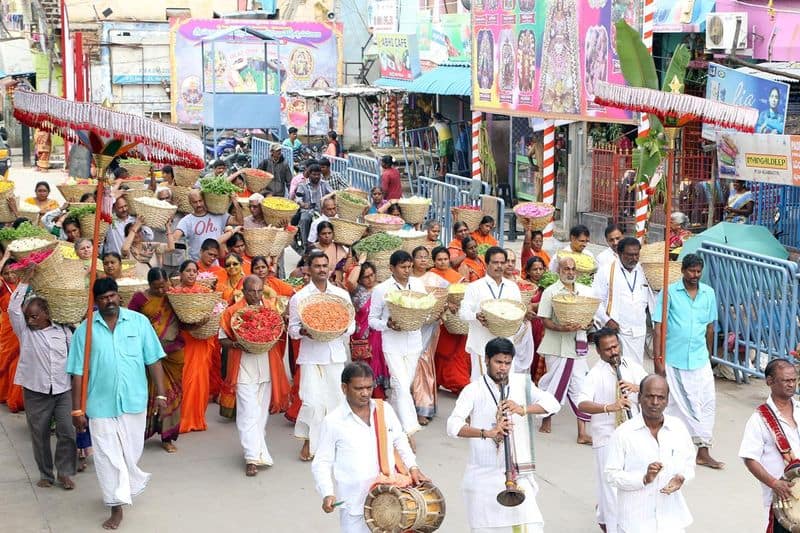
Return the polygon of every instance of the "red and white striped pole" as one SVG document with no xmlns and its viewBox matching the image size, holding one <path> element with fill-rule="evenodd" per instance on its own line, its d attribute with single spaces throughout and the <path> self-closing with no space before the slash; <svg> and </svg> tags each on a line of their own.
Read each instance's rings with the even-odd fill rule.
<svg viewBox="0 0 800 533">
<path fill-rule="evenodd" d="M 647 185 L 643 183 L 638 183 L 636 191 L 636 237 L 641 240 L 644 238 L 646 231 L 646 224 L 648 216 L 648 202 Z M 643 42 L 652 55 L 654 26 L 654 0 L 644 0 L 643 35 Z M 638 130 L 638 137 L 643 138 L 648 136 L 650 131 L 649 115 L 643 112 L 640 117 L 640 122 Z"/>
<path fill-rule="evenodd" d="M 555 184 L 554 162 L 555 150 L 555 123 L 551 120 L 545 120 L 543 139 L 543 158 L 542 191 L 542 202 L 554 206 Z M 554 224 L 552 218 L 543 232 L 543 237 L 546 238 L 552 237 L 554 232 Z"/>
<path fill-rule="evenodd" d="M 477 111 L 473 111 L 471 119 L 472 158 L 471 171 L 471 175 L 472 179 L 481 179 L 480 141 L 480 130 L 482 119 L 482 112 Z"/>
</svg>

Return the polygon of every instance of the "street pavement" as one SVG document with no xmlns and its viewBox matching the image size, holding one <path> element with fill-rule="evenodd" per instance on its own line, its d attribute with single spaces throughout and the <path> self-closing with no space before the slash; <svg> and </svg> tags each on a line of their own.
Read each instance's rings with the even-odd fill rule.
<svg viewBox="0 0 800 533">
<path fill-rule="evenodd" d="M 147 489 L 125 513 L 122 530 L 144 532 L 190 531 L 204 533 L 237 529 L 244 532 L 338 531 L 338 517 L 321 512 L 321 498 L 316 494 L 309 464 L 298 461 L 300 442 L 293 437 L 293 426 L 280 415 L 270 416 L 267 441 L 276 464 L 253 478 L 244 477 L 244 465 L 235 425 L 219 417 L 217 404 L 210 404 L 207 413 L 209 430 L 180 436 L 177 454 L 165 454 L 155 438 L 147 442 L 140 466 L 154 475 Z M 65 533 L 99 530 L 108 512 L 101 502 L 99 489 L 91 460 L 87 471 L 76 476 L 77 489 L 68 493 L 59 488 L 42 489 L 34 486 L 38 478 L 23 413 L 13 415 L 0 405 L 0 533 L 56 532 Z M 683 489 L 695 521 L 689 532 L 762 532 L 763 511 L 759 488 L 736 455 L 745 421 L 769 392 L 759 379 L 743 386 L 718 379 L 714 456 L 728 464 L 721 472 L 698 467 L 696 478 Z M 592 448 L 575 444 L 575 417 L 567 407 L 554 419 L 552 435 L 537 435 L 536 448 L 538 491 L 537 499 L 549 532 L 576 533 L 599 531 L 594 521 L 594 470 Z M 446 517 L 440 532 L 468 532 L 464 504 L 460 492 L 462 474 L 469 454 L 466 440 L 447 438 L 444 425 L 456 398 L 443 390 L 439 396 L 437 418 L 417 436 L 419 465 L 431 477 L 446 497 Z M 11 171 L 21 197 L 32 195 L 34 181 L 43 178 L 55 185 L 63 176 L 59 173 L 40 174 L 17 166 Z M 521 240 L 511 246 L 518 250 Z"/>
</svg>

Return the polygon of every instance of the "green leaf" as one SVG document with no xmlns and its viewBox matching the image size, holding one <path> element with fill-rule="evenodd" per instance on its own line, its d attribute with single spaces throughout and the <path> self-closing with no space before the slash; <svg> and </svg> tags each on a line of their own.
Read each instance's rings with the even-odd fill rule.
<svg viewBox="0 0 800 533">
<path fill-rule="evenodd" d="M 681 85 L 680 93 L 684 93 L 684 83 L 689 62 L 691 58 L 688 47 L 684 44 L 680 44 L 674 52 L 664 78 L 662 86 L 662 91 L 668 92 L 672 92 L 671 85 L 676 78 Z"/>
<path fill-rule="evenodd" d="M 109 141 L 107 145 L 104 148 L 102 153 L 105 155 L 114 156 L 116 155 L 117 151 L 123 144 L 122 140 L 114 139 Z"/>
<path fill-rule="evenodd" d="M 658 90 L 658 79 L 653 59 L 644 44 L 639 33 L 626 23 L 624 19 L 616 22 L 616 49 L 623 75 L 628 85 L 634 87 L 640 87 Z"/>
</svg>

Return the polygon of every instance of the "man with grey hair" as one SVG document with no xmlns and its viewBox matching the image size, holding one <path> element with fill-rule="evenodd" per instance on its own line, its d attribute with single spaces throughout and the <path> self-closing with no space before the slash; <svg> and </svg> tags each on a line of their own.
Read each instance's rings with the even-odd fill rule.
<svg viewBox="0 0 800 533">
<path fill-rule="evenodd" d="M 329 221 L 334 218 L 338 218 L 336 201 L 333 193 L 324 197 L 322 201 L 322 206 L 321 213 L 311 224 L 308 237 L 308 244 L 313 244 L 317 242 L 318 238 L 318 225 L 324 221 Z"/>
<path fill-rule="evenodd" d="M 250 215 L 246 216 L 243 221 L 243 227 L 248 229 L 259 228 L 265 228 L 267 225 L 263 217 L 262 203 L 264 199 L 264 196 L 258 193 L 253 193 L 248 199 L 248 207 L 250 211 Z"/>
</svg>

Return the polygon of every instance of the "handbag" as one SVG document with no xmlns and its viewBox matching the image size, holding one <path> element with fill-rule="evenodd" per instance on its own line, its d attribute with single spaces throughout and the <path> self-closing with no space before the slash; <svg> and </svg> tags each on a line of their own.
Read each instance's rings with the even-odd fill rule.
<svg viewBox="0 0 800 533">
<path fill-rule="evenodd" d="M 351 361 L 361 361 L 371 359 L 372 355 L 371 351 L 371 347 L 369 343 L 369 339 L 355 339 L 351 338 L 350 343 Z"/>
</svg>

